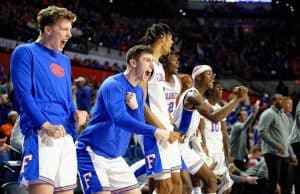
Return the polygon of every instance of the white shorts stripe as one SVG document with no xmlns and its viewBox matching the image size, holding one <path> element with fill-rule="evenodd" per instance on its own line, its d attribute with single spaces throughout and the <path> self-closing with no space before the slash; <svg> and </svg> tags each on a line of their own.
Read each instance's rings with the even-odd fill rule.
<svg viewBox="0 0 300 194">
<path fill-rule="evenodd" d="M 120 157 L 113 159 L 108 159 L 102 156 L 100 156 L 93 152 L 91 148 L 88 145 L 85 150 L 77 148 L 78 162 L 78 169 L 80 176 L 80 180 L 84 190 L 85 194 L 104 191 L 113 191 L 111 192 L 122 190 L 131 190 L 139 187 L 136 179 L 133 172 L 122 157 Z"/>
<path fill-rule="evenodd" d="M 74 146 L 73 138 L 68 134 L 63 137 L 57 139 L 47 136 L 40 131 L 37 133 L 34 132 L 29 135 L 25 137 L 24 145 L 23 158 L 22 166 L 19 179 L 19 183 L 24 187 L 28 187 L 28 184 L 33 184 L 44 183 L 48 184 L 53 185 L 54 189 L 57 188 L 69 187 L 71 185 L 76 185 L 76 180 L 77 165 L 75 145 Z M 46 137 L 47 141 L 44 141 Z"/>
</svg>

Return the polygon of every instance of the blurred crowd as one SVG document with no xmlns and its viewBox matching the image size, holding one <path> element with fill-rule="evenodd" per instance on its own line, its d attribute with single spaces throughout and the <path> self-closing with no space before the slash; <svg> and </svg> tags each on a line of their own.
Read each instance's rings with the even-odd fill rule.
<svg viewBox="0 0 300 194">
<path fill-rule="evenodd" d="M 19 41 L 28 42 L 35 40 L 38 34 L 36 27 L 35 15 L 40 8 L 44 7 L 50 3 L 54 3 L 59 6 L 65 6 L 77 13 L 78 17 L 77 21 L 73 27 L 73 38 L 67 46 L 67 49 L 73 50 L 78 52 L 87 53 L 90 49 L 99 47 L 99 46 L 107 48 L 107 53 L 112 49 L 117 49 L 121 51 L 127 51 L 129 47 L 135 44 L 145 31 L 146 27 L 153 23 L 162 22 L 169 24 L 173 29 L 176 35 L 174 42 L 174 50 L 180 54 L 180 72 L 185 73 L 190 73 L 194 66 L 200 64 L 209 64 L 215 69 L 217 76 L 237 76 L 245 80 L 251 80 L 254 74 L 256 79 L 268 79 L 287 78 L 292 79 L 296 77 L 296 62 L 297 52 L 296 37 L 291 24 L 283 18 L 274 18 L 273 16 L 241 17 L 225 17 L 221 18 L 212 15 L 199 17 L 182 17 L 177 16 L 172 18 L 140 18 L 126 17 L 116 13 L 98 12 L 89 7 L 89 0 L 85 3 L 78 0 L 72 0 L 64 1 L 56 0 L 32 1 L 26 3 L 26 0 L 15 0 L 13 1 L 7 1 L 0 7 L 0 22 L 3 27 L 0 33 L 0 36 L 14 39 Z M 123 69 L 122 64 L 112 64 L 108 63 L 102 64 L 96 60 L 75 61 L 74 64 L 81 65 L 112 71 L 119 72 Z"/>
</svg>

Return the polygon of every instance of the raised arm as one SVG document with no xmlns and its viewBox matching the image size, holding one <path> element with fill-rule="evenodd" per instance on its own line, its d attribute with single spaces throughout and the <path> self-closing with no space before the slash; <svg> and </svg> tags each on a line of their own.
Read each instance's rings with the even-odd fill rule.
<svg viewBox="0 0 300 194">
<path fill-rule="evenodd" d="M 252 110 L 253 110 L 252 114 L 250 114 L 246 121 L 243 123 L 242 122 L 242 127 L 238 129 L 241 130 L 245 130 L 249 128 L 252 124 L 255 119 L 256 116 L 259 109 L 259 106 L 256 104 L 254 105 Z"/>
<path fill-rule="evenodd" d="M 237 87 L 233 90 L 237 90 L 233 93 L 236 93 L 236 96 L 227 104 L 221 108 L 213 112 L 212 113 L 211 109 L 208 109 L 206 104 L 205 103 L 198 106 L 196 106 L 196 108 L 201 115 L 214 122 L 218 122 L 221 121 L 229 115 L 231 111 L 235 109 L 238 105 L 239 103 L 243 101 L 248 92 L 248 90 L 246 87 L 240 86 L 242 87 Z"/>
</svg>

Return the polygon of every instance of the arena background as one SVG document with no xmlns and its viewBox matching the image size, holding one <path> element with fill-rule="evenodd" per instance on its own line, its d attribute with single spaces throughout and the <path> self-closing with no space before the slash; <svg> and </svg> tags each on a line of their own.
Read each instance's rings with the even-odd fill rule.
<svg viewBox="0 0 300 194">
<path fill-rule="evenodd" d="M 0 0 L 0 89 L 1 99 L 8 95 L 9 99 L 4 104 L 1 100 L 0 125 L 7 121 L 7 113 L 11 110 L 19 110 L 14 101 L 13 92 L 11 88 L 9 73 L 10 56 L 14 48 L 19 44 L 34 41 L 38 35 L 36 23 L 36 15 L 39 10 L 53 4 L 62 7 L 66 7 L 76 13 L 78 18 L 73 27 L 73 37 L 68 43 L 64 52 L 72 61 L 72 77 L 75 79 L 82 75 L 92 89 L 91 95 L 93 103 L 95 98 L 96 92 L 104 79 L 113 74 L 124 71 L 125 66 L 125 52 L 133 45 L 137 43 L 148 26 L 153 23 L 162 22 L 169 24 L 175 33 L 173 50 L 180 55 L 180 73 L 190 73 L 194 66 L 200 64 L 208 64 L 212 66 L 217 75 L 217 79 L 225 89 L 224 98 L 230 97 L 230 92 L 236 85 L 246 85 L 249 89 L 249 105 L 254 103 L 258 99 L 267 106 L 271 94 L 278 92 L 286 96 L 291 96 L 294 101 L 294 109 L 299 100 L 300 92 L 300 51 L 299 46 L 300 22 L 300 2 L 295 0 L 235 0 L 206 1 L 201 0 L 73 0 Z"/>
</svg>

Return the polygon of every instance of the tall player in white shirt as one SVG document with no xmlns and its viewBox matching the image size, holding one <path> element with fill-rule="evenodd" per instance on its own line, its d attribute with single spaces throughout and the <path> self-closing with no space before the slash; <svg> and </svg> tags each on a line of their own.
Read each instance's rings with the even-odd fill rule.
<svg viewBox="0 0 300 194">
<path fill-rule="evenodd" d="M 173 43 L 173 33 L 167 24 L 154 24 L 148 28 L 142 40 L 143 43 L 152 47 L 154 51 L 153 55 L 154 61 L 153 67 L 154 66 L 152 75 L 147 83 L 141 83 L 145 91 L 146 96 L 145 113 L 145 117 L 147 122 L 157 127 L 160 126 L 170 131 L 174 130 L 168 111 L 168 106 L 163 88 L 165 84 L 165 73 L 162 64 L 158 61 L 161 56 L 169 54 Z M 146 136 L 143 139 L 145 158 L 146 158 L 147 174 L 150 176 L 154 177 L 155 181 L 156 191 L 158 194 L 181 193 L 182 189 L 182 185 L 180 176 L 181 160 L 180 152 L 176 136 L 174 142 L 162 144 L 153 138 Z"/>
</svg>

